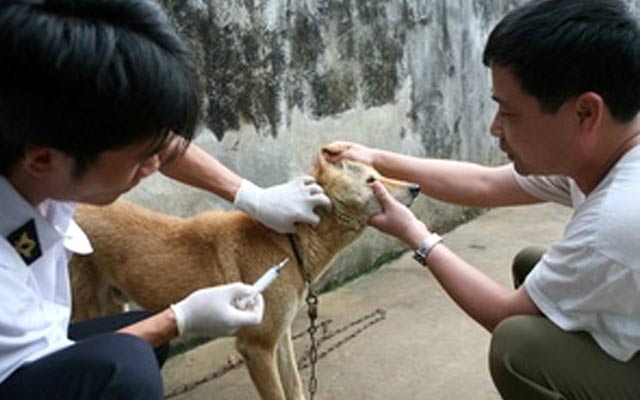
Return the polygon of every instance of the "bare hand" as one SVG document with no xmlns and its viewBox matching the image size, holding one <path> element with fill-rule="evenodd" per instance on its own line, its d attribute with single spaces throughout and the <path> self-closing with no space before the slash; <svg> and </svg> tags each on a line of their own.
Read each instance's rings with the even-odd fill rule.
<svg viewBox="0 0 640 400">
<path fill-rule="evenodd" d="M 327 160 L 334 163 L 343 159 L 346 159 L 370 165 L 374 165 L 376 150 L 357 143 L 342 141 L 334 141 L 328 145 L 324 146 L 322 150 Z"/>
<path fill-rule="evenodd" d="M 380 182 L 374 182 L 371 186 L 383 209 L 383 211 L 371 217 L 368 222 L 370 225 L 384 233 L 389 234 L 401 240 L 414 250 L 418 248 L 423 241 L 430 233 L 424 223 L 417 219 L 410 209 L 401 203 L 394 199 Z"/>
</svg>

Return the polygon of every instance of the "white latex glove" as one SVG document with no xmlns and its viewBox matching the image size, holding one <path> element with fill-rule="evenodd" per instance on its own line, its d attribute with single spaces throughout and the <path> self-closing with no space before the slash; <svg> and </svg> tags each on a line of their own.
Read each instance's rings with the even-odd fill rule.
<svg viewBox="0 0 640 400">
<path fill-rule="evenodd" d="M 329 198 L 325 195 L 323 190 L 311 176 L 301 176 L 286 183 L 266 188 L 261 188 L 247 180 L 243 180 L 235 196 L 234 205 L 240 209 L 246 212 L 266 226 L 280 233 L 296 233 L 295 223 L 305 223 L 316 227 L 321 218 L 313 211 L 317 207 L 324 207 L 329 208 L 331 204 Z"/>
<path fill-rule="evenodd" d="M 196 291 L 181 301 L 171 306 L 176 318 L 179 334 L 190 333 L 197 333 L 215 337 L 232 335 L 239 327 L 258 324 L 262 321 L 264 310 L 264 301 L 262 295 L 255 290 L 252 286 L 241 283 L 234 283 L 225 285 L 200 289 Z M 242 310 L 235 306 L 238 301 L 244 298 L 254 298 L 252 307 Z"/>
</svg>

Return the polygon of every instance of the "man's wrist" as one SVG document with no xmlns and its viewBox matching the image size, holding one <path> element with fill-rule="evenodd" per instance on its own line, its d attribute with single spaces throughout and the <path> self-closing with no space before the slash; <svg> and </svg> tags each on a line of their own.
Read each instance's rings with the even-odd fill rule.
<svg viewBox="0 0 640 400">
<path fill-rule="evenodd" d="M 406 236 L 402 240 L 413 250 L 418 249 L 425 239 L 432 234 L 427 227 L 423 222 L 419 220 L 415 220 L 414 224 L 407 226 L 404 232 Z"/>
<path fill-rule="evenodd" d="M 164 311 L 122 328 L 117 331 L 119 333 L 130 334 L 141 338 L 149 342 L 153 347 L 157 347 L 171 340 L 179 335 L 176 318 L 171 309 L 165 309 Z"/>
<path fill-rule="evenodd" d="M 178 307 L 180 307 L 175 304 L 171 304 L 167 311 L 167 318 L 175 327 L 175 333 L 177 337 L 183 334 L 185 329 L 184 324 L 183 317 L 179 316 L 179 312 Z"/>
<path fill-rule="evenodd" d="M 257 211 L 259 199 L 258 199 L 261 188 L 254 184 L 249 180 L 243 179 L 235 195 L 234 200 L 234 205 L 238 208 L 255 217 Z"/>
</svg>

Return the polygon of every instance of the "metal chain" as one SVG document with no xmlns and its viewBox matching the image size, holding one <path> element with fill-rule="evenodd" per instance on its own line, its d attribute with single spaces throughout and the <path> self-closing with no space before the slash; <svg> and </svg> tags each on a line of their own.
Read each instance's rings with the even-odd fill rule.
<svg viewBox="0 0 640 400">
<path fill-rule="evenodd" d="M 306 297 L 306 301 L 308 309 L 307 312 L 309 319 L 309 326 L 307 330 L 309 335 L 310 343 L 309 348 L 307 352 L 310 364 L 310 373 L 308 385 L 309 396 L 309 400 L 313 400 L 317 390 L 318 382 L 316 372 L 316 366 L 318 358 L 318 346 L 315 334 L 317 331 L 317 327 L 316 322 L 318 314 L 318 298 L 312 286 L 310 281 L 308 281 L 308 293 Z"/>
<path fill-rule="evenodd" d="M 330 319 L 323 320 L 317 323 L 317 313 L 313 324 L 315 329 L 314 335 L 319 327 L 322 333 L 321 337 L 315 340 L 315 356 L 316 362 L 354 338 L 376 323 L 380 322 L 386 318 L 386 311 L 382 309 L 376 309 L 375 311 L 360 318 L 352 321 L 333 331 L 329 331 L 328 327 L 334 321 Z M 227 373 L 244 365 L 244 361 L 241 358 L 236 361 L 228 364 L 197 380 L 190 382 L 179 387 L 165 395 L 165 399 L 173 398 L 193 390 L 200 385 L 221 377 Z M 326 349 L 320 353 L 317 352 L 323 342 L 327 341 L 355 326 L 363 324 L 366 320 L 371 320 L 360 327 L 352 333 Z M 303 354 L 297 362 L 298 369 L 302 370 L 307 368 L 311 365 L 310 360 L 311 345 Z M 292 336 L 292 340 L 297 340 L 309 333 L 307 329 Z"/>
<path fill-rule="evenodd" d="M 193 390 L 197 387 L 203 384 L 218 378 L 235 369 L 239 368 L 244 362 L 241 358 L 237 362 L 228 364 L 209 374 L 200 379 L 193 381 L 183 385 L 172 391 L 164 396 L 165 399 L 169 399 L 175 397 Z"/>
<path fill-rule="evenodd" d="M 360 327 L 350 334 L 326 349 L 322 352 L 317 354 L 316 358 L 319 360 L 348 342 L 372 326 L 386 318 L 386 311 L 382 309 L 376 309 L 375 311 L 358 319 L 351 322 L 332 332 L 325 331 L 322 337 L 317 341 L 316 345 L 319 349 L 323 342 L 329 340 L 353 327 L 364 323 L 365 321 L 370 320 L 370 321 Z M 309 359 L 310 359 L 308 351 L 297 361 L 298 369 L 302 370 L 310 366 Z"/>
</svg>

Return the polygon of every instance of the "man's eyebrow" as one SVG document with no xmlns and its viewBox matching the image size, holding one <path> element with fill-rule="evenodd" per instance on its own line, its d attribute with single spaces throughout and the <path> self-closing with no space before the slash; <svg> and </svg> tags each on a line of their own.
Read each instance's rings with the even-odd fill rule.
<svg viewBox="0 0 640 400">
<path fill-rule="evenodd" d="M 502 105 L 506 102 L 504 100 L 494 94 L 492 96 L 491 94 L 491 99 L 497 103 L 501 105 Z"/>
</svg>

